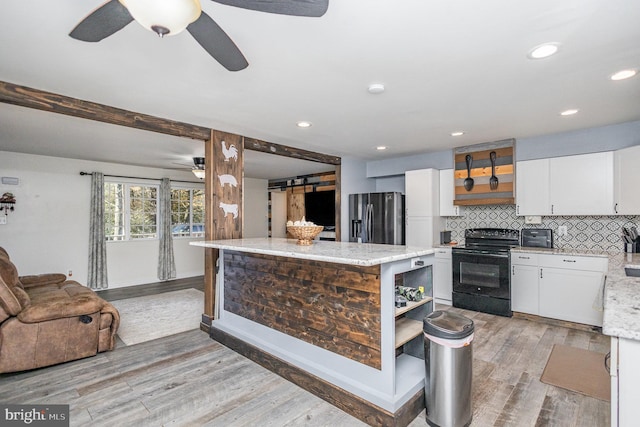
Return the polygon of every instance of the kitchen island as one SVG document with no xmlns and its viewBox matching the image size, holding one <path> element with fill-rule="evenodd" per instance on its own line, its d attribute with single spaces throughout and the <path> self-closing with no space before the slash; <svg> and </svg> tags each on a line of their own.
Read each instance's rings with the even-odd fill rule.
<svg viewBox="0 0 640 427">
<path fill-rule="evenodd" d="M 609 270 L 607 274 L 604 301 L 603 333 L 611 337 L 611 356 L 610 360 L 611 388 L 611 427 L 620 426 L 624 427 L 637 425 L 640 409 L 637 404 L 640 400 L 640 370 L 637 365 L 640 358 L 640 277 L 630 277 L 625 274 L 625 266 L 640 269 L 640 253 L 629 253 L 609 256 Z"/>
<path fill-rule="evenodd" d="M 253 360 L 371 425 L 407 425 L 424 407 L 424 359 L 422 333 L 422 320 L 432 309 L 432 268 L 434 250 L 401 246 L 318 241 L 309 246 L 296 245 L 296 240 L 257 238 L 194 242 L 190 244 L 220 250 L 215 298 L 215 314 L 210 329 L 211 337 Z M 397 285 L 416 288 L 423 287 L 426 298 L 395 309 L 395 289 Z"/>
</svg>

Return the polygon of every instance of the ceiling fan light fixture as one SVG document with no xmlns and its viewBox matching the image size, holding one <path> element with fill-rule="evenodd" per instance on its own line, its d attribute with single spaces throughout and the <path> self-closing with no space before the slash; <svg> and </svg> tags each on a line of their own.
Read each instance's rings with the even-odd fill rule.
<svg viewBox="0 0 640 427">
<path fill-rule="evenodd" d="M 161 37 L 168 35 L 175 35 L 186 29 L 187 26 L 199 18 L 201 11 L 200 0 L 119 0 L 121 4 L 125 6 L 133 18 L 141 25 L 145 28 L 156 33 Z"/>
<path fill-rule="evenodd" d="M 637 74 L 637 70 L 633 69 L 625 69 L 627 70 L 622 70 L 615 73 L 610 76 L 611 81 L 617 81 L 627 79 L 632 77 L 636 75 Z"/>
<path fill-rule="evenodd" d="M 205 170 L 201 169 L 193 169 L 192 172 L 197 178 L 202 180 L 203 179 L 205 178 Z"/>
</svg>

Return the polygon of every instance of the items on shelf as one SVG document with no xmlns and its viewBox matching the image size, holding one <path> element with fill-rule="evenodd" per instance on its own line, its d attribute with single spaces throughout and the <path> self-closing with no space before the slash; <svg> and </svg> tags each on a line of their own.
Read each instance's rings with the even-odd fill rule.
<svg viewBox="0 0 640 427">
<path fill-rule="evenodd" d="M 401 296 L 405 298 L 409 301 L 421 301 L 424 297 L 424 288 L 422 287 L 415 288 L 411 287 L 400 286 L 396 286 L 396 294 Z"/>
</svg>

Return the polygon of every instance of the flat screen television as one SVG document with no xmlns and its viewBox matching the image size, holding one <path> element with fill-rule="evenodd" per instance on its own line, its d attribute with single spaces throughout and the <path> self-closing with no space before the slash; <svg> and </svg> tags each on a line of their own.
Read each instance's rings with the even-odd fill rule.
<svg viewBox="0 0 640 427">
<path fill-rule="evenodd" d="M 305 216 L 306 220 L 325 227 L 325 230 L 335 228 L 335 190 L 331 190 L 329 191 L 317 191 L 305 193 Z"/>
</svg>

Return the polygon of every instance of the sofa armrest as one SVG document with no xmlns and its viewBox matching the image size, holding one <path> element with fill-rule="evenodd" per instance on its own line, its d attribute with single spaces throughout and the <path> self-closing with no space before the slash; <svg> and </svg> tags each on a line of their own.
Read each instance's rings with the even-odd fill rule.
<svg viewBox="0 0 640 427">
<path fill-rule="evenodd" d="M 79 296 L 60 301 L 60 300 L 44 301 L 31 305 L 20 312 L 16 317 L 23 323 L 34 323 L 63 318 L 69 318 L 84 315 L 90 315 L 101 311 L 104 301 L 98 298 L 83 296 Z"/>
<path fill-rule="evenodd" d="M 65 274 L 59 273 L 49 273 L 45 274 L 20 276 L 19 275 L 19 280 L 25 288 L 26 287 L 39 286 L 43 285 L 58 284 L 64 282 L 67 278 Z"/>
</svg>

